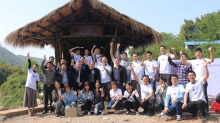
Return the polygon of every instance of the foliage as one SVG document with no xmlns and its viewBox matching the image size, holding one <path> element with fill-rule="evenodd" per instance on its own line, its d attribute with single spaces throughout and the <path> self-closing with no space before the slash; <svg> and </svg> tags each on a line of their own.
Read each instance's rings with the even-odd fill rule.
<svg viewBox="0 0 220 123">
<path fill-rule="evenodd" d="M 215 12 L 207 14 L 204 15 L 199 18 L 195 18 L 197 19 L 195 21 L 191 20 L 184 20 L 185 23 L 182 25 L 179 36 L 182 40 L 187 41 L 208 41 L 219 40 L 220 38 L 220 11 L 216 12 Z"/>
</svg>

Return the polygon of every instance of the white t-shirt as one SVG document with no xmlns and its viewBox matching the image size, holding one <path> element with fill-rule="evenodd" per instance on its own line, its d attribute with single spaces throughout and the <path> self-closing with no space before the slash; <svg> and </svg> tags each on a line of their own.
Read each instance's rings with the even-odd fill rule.
<svg viewBox="0 0 220 123">
<path fill-rule="evenodd" d="M 196 80 L 203 78 L 204 75 L 205 77 L 205 70 L 203 65 L 203 61 L 206 60 L 206 61 L 209 59 L 205 58 L 203 58 L 201 59 L 191 60 L 190 63 L 192 65 L 192 69 L 196 74 Z"/>
<path fill-rule="evenodd" d="M 96 60 L 99 61 L 99 56 L 103 55 L 101 54 L 96 54 L 95 57 L 96 55 Z"/>
<path fill-rule="evenodd" d="M 76 55 L 74 52 L 74 58 L 75 62 L 79 62 L 81 57 L 81 55 Z"/>
<path fill-rule="evenodd" d="M 111 80 L 111 74 L 109 75 L 108 76 L 107 72 L 103 67 L 103 65 L 98 66 L 96 67 L 100 70 L 100 74 L 101 78 L 100 76 L 101 80 L 101 83 L 104 83 L 112 81 Z M 105 66 L 107 70 L 111 73 L 112 71 L 112 67 L 108 65 Z"/>
<path fill-rule="evenodd" d="M 143 74 L 142 72 L 143 68 L 141 65 L 141 62 L 139 61 L 135 62 L 134 60 L 133 62 L 130 63 L 133 63 L 134 71 L 138 78 L 141 79 Z M 131 76 L 131 80 L 134 80 L 134 77 L 132 73 Z M 131 70 L 130 66 L 128 66 L 127 70 Z"/>
<path fill-rule="evenodd" d="M 198 101 L 200 99 L 206 102 L 206 101 L 203 89 L 203 84 L 206 82 L 203 82 L 203 79 L 198 79 L 200 80 L 196 80 L 196 81 L 193 85 L 190 81 L 186 86 L 186 91 L 184 91 L 189 93 L 189 100 L 192 101 Z"/>
<path fill-rule="evenodd" d="M 171 99 L 171 101 L 175 99 L 173 98 L 177 98 L 179 94 L 180 93 L 185 92 L 184 86 L 180 84 L 177 84 L 175 87 L 171 86 L 168 87 L 166 95 L 170 95 Z M 180 101 L 183 102 L 183 100 Z"/>
<path fill-rule="evenodd" d="M 58 92 L 57 90 L 58 94 L 59 97 L 58 98 L 60 97 L 61 93 L 61 88 Z"/>
<path fill-rule="evenodd" d="M 166 53 L 165 55 L 160 55 L 158 58 L 158 64 L 160 65 L 159 72 L 161 74 L 171 74 L 171 66 L 168 61 L 168 57 Z M 171 59 L 175 58 L 174 57 L 174 55 L 170 54 Z"/>
<path fill-rule="evenodd" d="M 151 92 L 153 92 L 151 84 L 148 83 L 147 85 L 141 85 L 141 99 L 143 99 L 150 95 Z"/>
<path fill-rule="evenodd" d="M 110 90 L 110 98 L 114 98 L 117 99 L 119 95 L 122 95 L 122 93 L 121 89 L 118 88 L 114 93 L 113 89 Z"/>
<path fill-rule="evenodd" d="M 127 98 L 128 101 L 133 102 L 135 101 L 134 97 L 132 96 L 133 90 L 131 93 L 128 93 L 128 91 L 125 91 L 124 94 L 124 96 L 122 97 Z M 135 95 L 138 99 L 139 95 L 138 92 L 136 91 Z M 129 96 L 131 94 L 130 98 Z M 129 97 L 129 98 L 128 98 L 128 97 Z"/>
<path fill-rule="evenodd" d="M 25 87 L 29 87 L 30 88 L 36 90 L 36 81 L 40 81 L 40 79 L 39 74 L 34 72 L 32 69 L 28 69 L 28 74 L 26 82 Z"/>
<path fill-rule="evenodd" d="M 86 64 L 90 65 L 90 64 L 93 60 L 91 56 L 85 56 L 84 54 L 85 59 L 89 62 Z"/>
<path fill-rule="evenodd" d="M 154 68 L 157 67 L 158 67 L 157 62 L 154 60 L 151 61 L 147 60 L 148 61 L 144 61 L 145 72 L 146 73 L 144 74 L 149 76 L 149 78 L 153 78 L 154 76 Z"/>
</svg>

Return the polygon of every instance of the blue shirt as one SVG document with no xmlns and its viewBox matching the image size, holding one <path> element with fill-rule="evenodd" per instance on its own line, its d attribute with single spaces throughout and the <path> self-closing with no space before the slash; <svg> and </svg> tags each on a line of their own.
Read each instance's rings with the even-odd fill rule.
<svg viewBox="0 0 220 123">
<path fill-rule="evenodd" d="M 67 73 L 68 72 L 65 72 L 61 71 L 62 75 L 62 83 L 64 84 L 68 84 Z"/>
<path fill-rule="evenodd" d="M 77 96 L 74 95 L 75 91 L 71 91 L 70 94 L 66 93 L 65 91 L 64 96 L 65 97 L 63 101 L 64 101 L 65 105 L 65 106 L 69 106 L 72 102 L 76 102 L 77 100 Z"/>
<path fill-rule="evenodd" d="M 80 100 L 81 98 L 82 103 L 84 103 L 87 99 L 88 101 L 88 92 L 86 92 L 80 91 L 80 95 L 78 96 Z M 94 95 L 92 91 L 91 94 L 90 100 L 93 101 L 94 99 Z"/>
</svg>

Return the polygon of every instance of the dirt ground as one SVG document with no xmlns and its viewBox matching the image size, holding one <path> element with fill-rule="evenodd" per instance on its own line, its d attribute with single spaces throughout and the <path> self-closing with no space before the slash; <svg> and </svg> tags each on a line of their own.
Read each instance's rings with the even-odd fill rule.
<svg viewBox="0 0 220 123">
<path fill-rule="evenodd" d="M 0 123 L 178 123 L 201 123 L 200 119 L 190 119 L 191 114 L 185 113 L 183 115 L 184 120 L 180 121 L 176 121 L 176 120 L 175 116 L 165 116 L 159 117 L 158 113 L 157 113 L 153 116 L 150 117 L 150 116 L 143 114 L 139 115 L 141 116 L 131 115 L 124 115 L 124 111 L 119 114 L 115 114 L 112 112 L 111 112 L 107 115 L 101 115 L 95 116 L 97 115 L 91 115 L 89 116 L 85 115 L 80 117 L 72 118 L 67 118 L 63 116 L 57 117 L 53 116 L 55 115 L 51 113 L 44 114 L 38 113 L 34 116 L 23 115 L 19 116 L 11 117 L 9 118 L 0 116 Z M 210 115 L 207 119 L 208 119 L 207 123 L 220 123 L 220 114 L 217 114 L 212 111 L 211 110 Z"/>
</svg>

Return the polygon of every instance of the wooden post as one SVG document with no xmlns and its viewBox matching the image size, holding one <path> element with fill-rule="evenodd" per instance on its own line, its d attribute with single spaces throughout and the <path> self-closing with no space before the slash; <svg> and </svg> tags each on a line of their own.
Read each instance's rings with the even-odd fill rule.
<svg viewBox="0 0 220 123">
<path fill-rule="evenodd" d="M 54 43 L 55 55 L 55 57 L 56 65 L 59 61 L 59 59 L 58 56 L 59 58 L 58 53 L 59 52 L 58 45 L 57 36 L 58 30 L 57 25 L 55 29 Z"/>
</svg>

